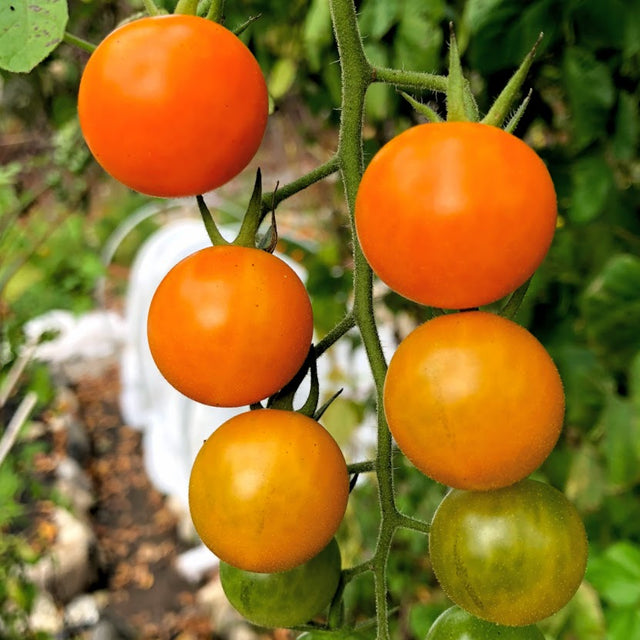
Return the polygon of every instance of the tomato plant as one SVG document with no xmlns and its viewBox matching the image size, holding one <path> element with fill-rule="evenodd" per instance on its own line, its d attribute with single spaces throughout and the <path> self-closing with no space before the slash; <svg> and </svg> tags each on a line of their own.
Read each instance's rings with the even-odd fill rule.
<svg viewBox="0 0 640 640">
<path fill-rule="evenodd" d="M 239 613 L 255 624 L 266 627 L 289 627 L 303 624 L 309 621 L 328 607 L 337 589 L 341 571 L 341 557 L 338 545 L 334 537 L 329 544 L 317 555 L 306 562 L 287 571 L 276 573 L 261 573 L 242 570 L 223 562 L 220 563 L 220 577 L 223 589 L 229 601 Z"/>
<path fill-rule="evenodd" d="M 430 559 L 437 578 L 446 593 L 455 603 L 477 616 L 498 624 L 519 626 L 532 624 L 551 615 L 568 603 L 581 583 L 585 571 L 587 554 L 587 540 L 583 524 L 575 508 L 562 493 L 547 484 L 528 479 L 506 488 L 484 492 L 452 490 L 443 500 L 436 511 L 431 526 L 429 542 Z"/>
<path fill-rule="evenodd" d="M 557 209 L 554 187 L 545 165 L 533 150 L 516 137 L 496 127 L 473 122 L 448 122 L 418 125 L 393 138 L 374 157 L 365 171 L 358 190 L 355 211 L 357 234 L 368 262 L 379 277 L 396 292 L 421 304 L 454 309 L 472 308 L 492 302 L 510 293 L 530 277 L 546 255 L 555 230 Z"/>
<path fill-rule="evenodd" d="M 542 345 L 525 329 L 511 321 L 491 313 L 478 311 L 442 315 L 421 325 L 403 340 L 391 360 L 384 385 L 384 408 L 391 431 L 400 448 L 417 468 L 430 477 L 448 486 L 465 489 L 489 489 L 508 485 L 525 477 L 541 464 L 553 448 L 560 434 L 564 413 L 564 396 L 562 383 L 555 365 Z"/>
<path fill-rule="evenodd" d="M 202 541 L 224 562 L 248 571 L 270 573 L 288 570 L 309 560 L 323 549 L 334 535 L 344 515 L 349 491 L 349 480 L 345 461 L 340 449 L 330 434 L 314 420 L 296 412 L 271 409 L 262 409 L 241 414 L 230 419 L 217 429 L 204 443 L 193 464 L 189 485 L 189 503 L 192 520 Z"/>
<path fill-rule="evenodd" d="M 448 609 L 439 616 L 430 629 L 425 640 L 494 640 L 498 639 L 503 640 L 545 640 L 542 632 L 534 625 L 522 627 L 507 627 L 499 625 L 477 618 L 458 606 L 454 606 Z"/>
<path fill-rule="evenodd" d="M 309 351 L 313 330 L 313 320 L 310 300 L 303 284 L 293 270 L 279 258 L 261 250 L 236 246 L 215 246 L 198 251 L 178 263 L 164 278 L 153 296 L 147 322 L 149 344 L 153 358 L 165 378 L 184 395 L 205 404 L 220 406 L 241 406 L 260 401 L 281 389 L 294 375 L 303 363 Z"/>
<path fill-rule="evenodd" d="M 131 188 L 149 195 L 171 197 L 202 194 L 224 184 L 246 167 L 259 147 L 265 130 L 268 112 L 268 97 L 265 82 L 257 61 L 243 43 L 231 32 L 213 21 L 190 15 L 173 15 L 142 18 L 119 27 L 105 38 L 91 55 L 82 75 L 78 97 L 78 112 L 83 135 L 96 160 L 111 175 Z"/>
</svg>

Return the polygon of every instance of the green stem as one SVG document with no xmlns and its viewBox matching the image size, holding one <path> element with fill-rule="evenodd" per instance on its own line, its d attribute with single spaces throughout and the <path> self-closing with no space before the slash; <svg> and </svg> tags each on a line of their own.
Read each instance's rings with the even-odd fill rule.
<svg viewBox="0 0 640 640">
<path fill-rule="evenodd" d="M 348 470 L 349 474 L 360 473 L 364 473 L 376 471 L 377 466 L 375 460 L 369 460 L 356 463 L 352 463 L 348 465 Z"/>
<path fill-rule="evenodd" d="M 222 21 L 224 10 L 224 0 L 212 0 L 206 17 L 208 19 L 219 23 Z"/>
<path fill-rule="evenodd" d="M 389 640 L 387 592 L 386 578 L 387 560 L 394 530 L 393 522 L 397 514 L 393 491 L 392 454 L 392 441 L 382 408 L 382 393 L 386 371 L 386 363 L 375 324 L 372 292 L 373 274 L 362 252 L 355 230 L 355 201 L 364 166 L 362 133 L 365 95 L 369 84 L 376 78 L 364 52 L 353 0 L 330 0 L 330 8 L 341 67 L 342 99 L 338 149 L 339 166 L 350 216 L 354 266 L 353 282 L 354 298 L 354 316 L 366 350 L 377 392 L 378 418 L 376 465 L 381 519 L 376 548 L 372 563 L 375 579 L 378 640 Z"/>
<path fill-rule="evenodd" d="M 150 16 L 155 16 L 160 15 L 160 11 L 153 0 L 143 0 L 143 2 L 145 9 Z"/>
<path fill-rule="evenodd" d="M 174 13 L 176 14 L 193 15 L 197 15 L 198 0 L 179 0 L 175 8 Z"/>
<path fill-rule="evenodd" d="M 283 186 L 272 192 L 264 193 L 262 197 L 262 218 L 272 209 L 276 207 L 279 203 L 301 191 L 322 179 L 338 171 L 339 167 L 339 156 L 336 154 L 326 162 L 304 175 L 288 184 Z"/>
<path fill-rule="evenodd" d="M 65 31 L 63 38 L 63 41 L 68 44 L 74 46 L 90 53 L 96 50 L 96 45 L 89 42 L 70 33 Z"/>
<path fill-rule="evenodd" d="M 404 88 L 445 93 L 447 90 L 447 78 L 443 76 L 421 72 L 379 67 L 374 67 L 372 82 L 380 82 Z"/>
<path fill-rule="evenodd" d="M 315 345 L 315 349 L 316 357 L 319 357 L 323 353 L 340 338 L 355 326 L 355 316 L 350 312 Z"/>
</svg>

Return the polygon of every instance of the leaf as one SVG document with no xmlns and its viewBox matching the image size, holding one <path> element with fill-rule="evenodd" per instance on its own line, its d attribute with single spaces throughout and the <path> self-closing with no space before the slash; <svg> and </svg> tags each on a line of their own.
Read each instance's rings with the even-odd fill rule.
<svg viewBox="0 0 640 640">
<path fill-rule="evenodd" d="M 559 36 L 561 24 L 558 18 L 558 4 L 553 0 L 540 0 L 523 4 L 507 0 L 468 0 L 463 19 L 465 27 L 470 33 L 470 55 L 471 65 L 482 74 L 488 74 L 503 69 L 518 67 L 536 41 L 540 33 L 544 33 L 544 38 L 540 44 L 539 53 L 543 53 Z M 462 43 L 461 48 L 465 45 L 466 36 Z"/>
<path fill-rule="evenodd" d="M 570 466 L 565 488 L 565 492 L 567 496 L 581 512 L 588 511 L 595 511 L 601 506 L 604 496 L 605 483 L 603 466 L 596 447 L 588 443 L 584 443 L 570 458 Z"/>
<path fill-rule="evenodd" d="M 30 71 L 53 51 L 62 41 L 68 19 L 67 0 L 4 0 L 0 5 L 0 67 L 15 73 Z"/>
<path fill-rule="evenodd" d="M 640 295 L 640 258 L 630 254 L 618 254 L 611 257 L 598 275 L 587 287 L 580 302 L 581 309 L 585 324 L 585 329 L 588 337 L 598 352 L 612 364 L 618 371 L 626 371 L 631 360 L 640 348 Z"/>
<path fill-rule="evenodd" d="M 287 93 L 295 81 L 297 72 L 297 66 L 295 61 L 290 58 L 279 58 L 272 67 L 269 77 L 268 86 L 269 92 L 272 98 L 277 101 Z"/>
<path fill-rule="evenodd" d="M 378 40 L 386 34 L 395 23 L 398 13 L 399 4 L 398 0 L 366 0 L 363 4 L 359 14 L 359 22 L 360 28 L 364 36 L 376 40 Z"/>
<path fill-rule="evenodd" d="M 640 605 L 640 548 L 628 541 L 621 541 L 615 543 L 606 549 L 603 554 L 589 559 L 586 574 L 586 580 L 595 587 L 605 601 L 613 606 L 622 607 Z M 626 640 L 637 636 L 629 635 Z"/>
<path fill-rule="evenodd" d="M 602 155 L 594 153 L 580 158 L 574 162 L 571 172 L 571 197 L 568 216 L 573 222 L 581 224 L 590 222 L 597 218 L 604 213 L 610 196 L 614 187 L 613 172 Z"/>
<path fill-rule="evenodd" d="M 627 608 L 615 608 L 608 617 L 609 628 L 607 640 L 630 640 L 640 637 L 640 609 L 633 607 Z"/>
<path fill-rule="evenodd" d="M 615 133 L 613 139 L 613 149 L 616 156 L 621 160 L 631 160 L 634 156 L 636 152 L 638 144 L 640 132 L 640 117 L 638 113 L 638 99 L 626 91 L 621 91 L 618 100 L 618 107 L 616 117 Z"/>
<path fill-rule="evenodd" d="M 584 347 L 569 343 L 565 343 L 553 350 L 553 358 L 560 372 L 564 385 L 566 400 L 566 412 L 565 421 L 568 426 L 589 430 L 595 426 L 605 403 L 605 396 L 611 389 L 613 385 L 613 380 L 592 351 Z"/>
<path fill-rule="evenodd" d="M 570 47 L 566 49 L 562 63 L 563 76 L 570 108 L 571 116 L 570 122 L 573 135 L 573 145 L 580 150 L 594 140 L 603 138 L 607 135 L 606 126 L 610 111 L 615 101 L 615 87 L 609 68 L 603 63 L 597 60 L 592 52 L 578 47 Z"/>
<path fill-rule="evenodd" d="M 612 394 L 608 399 L 599 425 L 604 433 L 604 452 L 607 463 L 607 478 L 610 485 L 615 489 L 628 488 L 640 481 L 640 432 L 634 419 L 631 403 Z"/>
<path fill-rule="evenodd" d="M 332 30 L 329 0 L 313 0 L 306 17 L 304 25 L 303 37 L 303 41 L 310 69 L 314 72 L 318 72 L 322 66 L 322 54 L 325 48 L 331 44 L 332 40 Z"/>
</svg>

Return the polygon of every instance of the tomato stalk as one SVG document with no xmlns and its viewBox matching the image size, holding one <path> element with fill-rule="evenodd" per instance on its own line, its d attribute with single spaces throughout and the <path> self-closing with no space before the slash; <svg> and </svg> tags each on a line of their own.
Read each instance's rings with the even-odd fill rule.
<svg viewBox="0 0 640 640">
<path fill-rule="evenodd" d="M 179 0 L 174 11 L 175 14 L 196 15 L 198 6 L 198 0 Z"/>
<path fill-rule="evenodd" d="M 224 9 L 224 0 L 211 0 L 208 11 L 206 17 L 208 19 L 220 23 L 222 22 Z"/>
<path fill-rule="evenodd" d="M 143 0 L 143 4 L 145 9 L 149 16 L 155 16 L 160 15 L 160 11 L 153 0 Z"/>
</svg>

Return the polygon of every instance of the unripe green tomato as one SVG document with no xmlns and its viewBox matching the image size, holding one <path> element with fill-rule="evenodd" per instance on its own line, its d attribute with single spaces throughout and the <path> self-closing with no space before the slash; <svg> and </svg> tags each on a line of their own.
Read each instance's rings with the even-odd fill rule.
<svg viewBox="0 0 640 640">
<path fill-rule="evenodd" d="M 224 562 L 220 561 L 220 577 L 223 589 L 229 601 L 236 610 L 249 621 L 257 625 L 271 628 L 296 626 L 307 622 L 323 611 L 330 603 L 337 589 L 341 571 L 341 555 L 335 537 L 321 552 L 310 560 L 290 570 L 276 573 L 261 573 L 243 570 L 232 566 Z"/>
<path fill-rule="evenodd" d="M 430 529 L 429 542 L 430 561 L 438 581 L 451 600 L 472 614 L 500 625 L 515 626 L 531 625 L 555 613 L 570 601 L 584 577 L 588 550 L 585 530 L 577 510 L 559 490 L 541 482 L 527 479 L 508 487 L 491 491 L 470 491 L 454 490 L 447 494 L 435 512 Z"/>
<path fill-rule="evenodd" d="M 425 640 L 492 640 L 496 639 L 505 640 L 545 640 L 542 632 L 534 625 L 522 627 L 510 627 L 502 626 L 477 618 L 466 611 L 457 606 L 453 606 L 441 614 L 436 620 L 430 629 Z"/>
<path fill-rule="evenodd" d="M 374 626 L 366 630 L 342 629 L 333 631 L 317 630 L 306 632 L 299 636 L 296 640 L 375 640 L 376 636 L 376 631 Z"/>
</svg>

